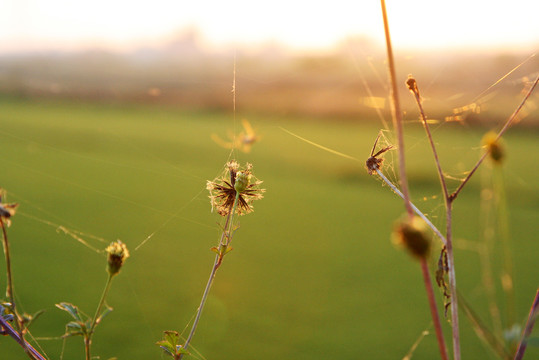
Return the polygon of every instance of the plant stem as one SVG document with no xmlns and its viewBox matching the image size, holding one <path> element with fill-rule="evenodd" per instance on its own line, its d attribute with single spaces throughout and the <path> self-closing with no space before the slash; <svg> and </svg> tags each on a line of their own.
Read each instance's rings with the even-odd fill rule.
<svg viewBox="0 0 539 360">
<path fill-rule="evenodd" d="M 515 120 L 528 99 L 531 95 L 539 81 L 539 75 L 538 75 L 521 102 L 514 112 L 508 119 L 503 127 L 499 132 L 496 137 L 496 141 L 500 139 L 509 127 Z M 470 179 L 489 153 L 490 149 L 488 147 L 484 153 L 456 190 L 449 196 L 451 201 L 454 201 L 462 189 Z"/>
<path fill-rule="evenodd" d="M 233 216 L 236 210 L 239 197 L 239 193 L 237 192 L 231 211 L 227 215 L 223 231 L 219 243 L 218 252 L 216 255 L 212 269 L 208 280 L 199 306 L 190 332 L 182 349 L 186 351 L 195 333 L 205 304 L 215 277 L 217 271 L 221 265 L 224 256 L 227 252 L 221 252 L 226 250 L 229 245 L 231 240 L 233 221 Z M 177 359 L 182 359 L 184 353 L 180 353 Z"/>
<path fill-rule="evenodd" d="M 7 281 L 6 294 L 11 304 L 11 310 L 15 317 L 15 322 L 16 328 L 22 341 L 21 345 L 22 345 L 26 353 L 30 355 L 27 347 L 27 343 L 24 339 L 24 329 L 23 324 L 19 315 L 17 311 L 14 296 L 14 289 L 12 277 L 11 261 L 9 244 L 6 227 L 1 217 L 0 218 L 0 225 L 2 229 L 3 245 L 6 263 L 6 271 Z"/>
<path fill-rule="evenodd" d="M 440 353 L 441 359 L 444 360 L 448 360 L 447 350 L 440 322 L 433 289 L 430 275 L 427 262 L 425 258 L 421 258 L 420 262 L 423 275 L 425 287 L 427 294 L 428 299 L 435 330 Z"/>
<path fill-rule="evenodd" d="M 96 326 L 97 326 L 99 318 L 99 314 L 100 314 L 106 299 L 107 295 L 112 283 L 113 275 L 109 274 L 106 285 L 104 289 L 98 306 L 92 320 L 91 326 L 89 330 L 84 339 L 85 346 L 86 360 L 90 360 L 91 358 L 90 352 L 91 344 L 91 340 Z"/>
<path fill-rule="evenodd" d="M 525 328 L 520 342 L 517 351 L 515 355 L 514 360 L 520 360 L 523 358 L 526 348 L 527 344 L 527 340 L 533 329 L 536 318 L 539 313 L 539 289 L 538 289 L 534 300 L 532 304 Z"/>
<path fill-rule="evenodd" d="M 446 245 L 448 268 L 448 276 L 451 300 L 451 319 L 453 343 L 453 356 L 454 360 L 460 360 L 460 335 L 459 328 L 458 305 L 458 297 L 456 285 L 456 280 L 453 250 L 452 243 L 452 201 L 447 203 L 446 214 L 446 238 L 447 242 Z"/>
<path fill-rule="evenodd" d="M 20 345 L 27 350 L 26 352 L 31 359 L 38 360 L 46 360 L 46 358 L 41 355 L 36 349 L 25 341 L 25 339 L 20 336 L 19 332 L 12 328 L 10 324 L 2 317 L 0 315 L 0 327 L 3 331 L 9 335 Z"/>
<path fill-rule="evenodd" d="M 0 217 L 0 224 L 2 229 L 3 239 L 3 246 L 6 263 L 6 269 L 7 281 L 6 294 L 11 304 L 11 309 L 15 314 L 15 306 L 13 286 L 11 266 L 11 262 L 9 244 L 7 233 L 4 222 Z M 19 326 L 18 319 L 17 320 L 17 327 Z"/>
<path fill-rule="evenodd" d="M 404 151 L 404 146 L 403 125 L 397 86 L 395 65 L 389 30 L 389 26 L 385 1 L 381 0 L 382 13 L 383 17 L 387 54 L 388 64 L 391 86 L 393 121 L 394 126 L 397 136 L 397 143 L 399 162 L 399 173 L 401 186 L 406 210 L 409 217 L 413 217 L 413 210 L 410 204 L 410 199 L 407 181 Z"/>
<path fill-rule="evenodd" d="M 445 246 L 446 244 L 446 238 L 426 216 L 411 202 L 409 202 L 414 212 L 425 221 L 425 222 L 433 231 L 440 239 Z M 404 199 L 404 195 L 402 193 L 379 169 L 375 169 L 377 173 L 388 186 L 400 197 Z"/>
<path fill-rule="evenodd" d="M 448 274 L 451 299 L 452 333 L 453 335 L 453 352 L 455 360 L 460 360 L 460 339 L 459 330 L 458 307 L 458 301 L 456 287 L 456 278 L 455 267 L 452 243 L 452 200 L 448 192 L 447 186 L 436 149 L 422 104 L 416 80 L 410 77 L 407 82 L 409 88 L 414 96 L 420 112 L 422 123 L 426 132 L 434 158 L 440 183 L 444 196 L 444 200 L 446 211 L 446 245 L 448 266 L 449 270 Z"/>
</svg>

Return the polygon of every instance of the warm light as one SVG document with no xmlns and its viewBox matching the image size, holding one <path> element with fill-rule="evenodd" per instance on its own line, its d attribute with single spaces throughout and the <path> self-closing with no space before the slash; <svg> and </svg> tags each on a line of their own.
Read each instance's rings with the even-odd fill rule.
<svg viewBox="0 0 539 360">
<path fill-rule="evenodd" d="M 336 0 L 329 2 L 300 2 L 279 0 L 263 3 L 244 0 L 220 1 L 193 1 L 157 0 L 146 2 L 95 0 L 87 2 L 77 2 L 62 0 L 9 0 L 0 3 L 0 52 L 46 48 L 101 46 L 121 49 L 134 46 L 141 42 L 148 43 L 175 33 L 182 29 L 193 27 L 199 30 L 210 45 L 220 45 L 229 43 L 252 44 L 274 41 L 296 48 L 307 49 L 328 47 L 349 36 L 364 35 L 380 42 L 383 35 L 379 1 L 358 1 Z M 449 2 L 422 0 L 387 0 L 393 40 L 396 48 L 439 48 L 450 47 L 458 49 L 512 46 L 536 47 L 539 43 L 536 16 L 539 9 L 539 2 L 523 0 L 499 3 L 456 0 Z"/>
</svg>

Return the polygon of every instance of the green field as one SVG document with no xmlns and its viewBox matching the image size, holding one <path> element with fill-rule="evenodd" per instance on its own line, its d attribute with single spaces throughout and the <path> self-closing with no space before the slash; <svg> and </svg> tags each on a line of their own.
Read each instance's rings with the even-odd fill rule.
<svg viewBox="0 0 539 360">
<path fill-rule="evenodd" d="M 9 232 L 18 308 L 30 313 L 43 309 L 47 310 L 31 329 L 35 338 L 59 338 L 70 319 L 53 305 L 62 301 L 74 303 L 91 316 L 106 280 L 105 257 L 58 230 L 59 225 L 86 233 L 80 236 L 94 248 L 102 249 L 117 238 L 127 243 L 132 255 L 112 286 L 108 302 L 114 309 L 95 332 L 93 353 L 103 359 L 164 359 L 156 344 L 163 330 L 183 330 L 195 313 L 214 258 L 209 249 L 219 241 L 219 217 L 211 211 L 204 183 L 220 173 L 231 152 L 216 145 L 209 136 L 214 133 L 224 138 L 235 127 L 232 113 L 193 112 L 139 105 L 101 105 L 75 102 L 35 101 L 5 98 L 0 99 L 1 187 L 7 190 L 7 201 L 21 203 Z M 254 172 L 267 190 L 265 198 L 254 203 L 256 212 L 241 218 L 241 226 L 234 238 L 233 249 L 220 270 L 192 345 L 208 360 L 245 359 L 402 359 L 424 329 L 432 330 L 419 265 L 389 241 L 393 222 L 404 212 L 402 201 L 379 181 L 368 175 L 363 166 L 379 129 L 379 122 L 353 122 L 236 114 L 236 133 L 241 129 L 240 119 L 246 116 L 262 138 L 248 154 L 236 153 L 237 161 L 254 163 Z M 539 163 L 534 159 L 539 150 L 536 131 L 516 127 L 504 137 L 509 153 L 505 171 L 519 321 L 524 322 L 537 288 L 537 221 L 539 217 Z M 486 298 L 480 272 L 480 257 L 467 246 L 480 240 L 480 181 L 487 168 L 477 174 L 455 203 L 456 272 L 459 289 L 489 326 Z M 434 165 L 424 134 L 418 122 L 406 125 L 407 156 L 413 201 L 443 229 L 443 203 Z M 434 134 L 446 173 L 461 178 L 480 156 L 480 140 L 485 131 L 454 123 L 435 125 Z M 495 359 L 493 353 L 478 340 L 467 318 L 461 313 L 462 351 L 463 359 Z M 433 332 L 419 344 L 413 359 L 438 359 L 436 341 Z M 24 354 L 11 338 L 0 338 L 1 359 L 25 359 Z M 65 345 L 63 359 L 83 359 L 82 339 L 69 338 Z M 45 339 L 38 342 L 50 359 L 60 359 L 62 340 Z M 281 127 L 319 144 L 357 158 L 359 163 L 324 151 L 286 133 Z M 525 359 L 538 358 L 539 348 L 529 347 Z M 1 260 L 0 289 L 5 287 L 4 264 Z M 450 326 L 444 321 L 445 338 L 450 345 Z M 386 168 L 391 176 L 393 153 L 389 153 Z M 499 273 L 500 258 L 493 259 L 495 275 Z M 149 241 L 136 252 L 135 247 L 153 233 Z M 498 302 L 503 309 L 503 295 L 498 284 Z"/>
</svg>

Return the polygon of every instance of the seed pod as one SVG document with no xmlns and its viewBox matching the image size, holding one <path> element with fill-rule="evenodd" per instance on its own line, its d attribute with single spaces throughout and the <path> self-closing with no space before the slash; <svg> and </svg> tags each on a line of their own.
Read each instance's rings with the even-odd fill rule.
<svg viewBox="0 0 539 360">
<path fill-rule="evenodd" d="M 398 222 L 395 226 L 393 233 L 394 242 L 405 247 L 413 256 L 420 259 L 424 259 L 429 256 L 431 240 L 423 220 L 416 216 L 411 220 L 407 219 Z"/>
<path fill-rule="evenodd" d="M 494 132 L 489 132 L 482 138 L 482 144 L 486 149 L 488 151 L 489 157 L 494 163 L 500 165 L 504 159 L 505 155 L 505 150 L 501 138 L 499 140 Z"/>
</svg>

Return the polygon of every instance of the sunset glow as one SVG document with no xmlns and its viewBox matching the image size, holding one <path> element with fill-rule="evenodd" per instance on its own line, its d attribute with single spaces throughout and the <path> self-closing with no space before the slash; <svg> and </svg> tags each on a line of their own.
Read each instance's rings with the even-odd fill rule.
<svg viewBox="0 0 539 360">
<path fill-rule="evenodd" d="M 265 3 L 240 0 L 221 2 L 204 0 L 191 2 L 163 0 L 141 3 L 136 2 L 96 0 L 91 2 L 74 2 L 63 0 L 9 0 L 0 4 L 0 52 L 24 51 L 89 47 L 104 47 L 122 49 L 161 41 L 187 28 L 198 30 L 209 47 L 232 44 L 251 45 L 276 42 L 295 49 L 314 49 L 328 47 L 350 36 L 364 36 L 377 42 L 383 40 L 379 1 L 361 1 L 353 2 L 338 0 L 322 3 L 310 3 L 279 0 Z M 486 48 L 495 47 L 532 49 L 539 44 L 536 17 L 539 5 L 536 1 L 518 0 L 502 4 L 459 0 L 446 2 L 420 0 L 404 1 L 388 0 L 387 4 L 394 42 L 396 47 L 431 48 Z"/>
</svg>

